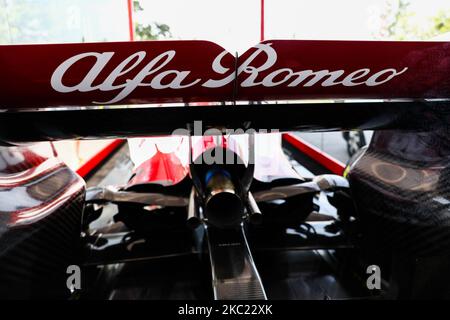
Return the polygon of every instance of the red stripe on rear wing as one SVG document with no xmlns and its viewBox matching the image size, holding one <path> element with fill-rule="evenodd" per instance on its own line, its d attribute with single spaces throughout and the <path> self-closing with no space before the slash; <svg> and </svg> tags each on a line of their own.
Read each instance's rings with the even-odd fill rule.
<svg viewBox="0 0 450 320">
<path fill-rule="evenodd" d="M 121 104 L 249 100 L 254 101 L 300 99 L 450 99 L 450 42 L 401 42 L 276 40 L 264 42 L 250 49 L 237 59 L 218 45 L 205 41 L 159 41 L 137 42 L 0 46 L 0 109 L 35 108 L 61 106 L 79 106 Z"/>
</svg>

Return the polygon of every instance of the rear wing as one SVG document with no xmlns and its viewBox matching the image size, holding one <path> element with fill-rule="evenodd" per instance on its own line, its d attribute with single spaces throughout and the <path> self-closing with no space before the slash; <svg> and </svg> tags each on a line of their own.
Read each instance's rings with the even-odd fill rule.
<svg viewBox="0 0 450 320">
<path fill-rule="evenodd" d="M 239 56 L 231 54 L 216 44 L 206 41 L 164 41 L 0 46 L 0 141 L 23 141 L 49 139 L 116 137 L 155 134 L 170 134 L 173 130 L 186 127 L 195 120 L 203 120 L 206 126 L 242 128 L 246 127 L 288 130 L 299 129 L 313 130 L 399 128 L 417 128 L 427 124 L 424 118 L 448 116 L 450 93 L 450 42 L 327 41 L 275 40 L 260 43 Z"/>
</svg>

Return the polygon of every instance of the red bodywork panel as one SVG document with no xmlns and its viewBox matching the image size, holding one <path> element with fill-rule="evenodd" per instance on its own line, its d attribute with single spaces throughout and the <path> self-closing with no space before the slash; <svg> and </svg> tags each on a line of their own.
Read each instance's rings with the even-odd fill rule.
<svg viewBox="0 0 450 320">
<path fill-rule="evenodd" d="M 163 153 L 158 150 L 155 155 L 143 163 L 134 170 L 132 179 L 130 179 L 128 185 L 133 185 L 149 183 L 158 183 L 164 185 L 174 185 L 178 183 L 188 175 L 189 171 L 188 165 L 182 164 L 180 160 L 175 153 Z"/>
<path fill-rule="evenodd" d="M 450 42 L 330 41 L 274 40 L 264 42 L 248 50 L 237 59 L 218 45 L 205 41 L 165 41 L 32 45 L 0 46 L 0 65 L 2 72 L 0 80 L 0 105 L 5 109 L 36 107 L 158 103 L 208 101 L 311 99 L 373 99 L 408 98 L 448 98 L 450 94 Z"/>
</svg>

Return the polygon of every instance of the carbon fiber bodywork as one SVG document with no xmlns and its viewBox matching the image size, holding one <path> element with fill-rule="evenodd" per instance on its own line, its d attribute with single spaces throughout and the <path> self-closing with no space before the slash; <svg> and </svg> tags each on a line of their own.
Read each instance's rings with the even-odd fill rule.
<svg viewBox="0 0 450 320">
<path fill-rule="evenodd" d="M 81 255 L 80 234 L 85 191 L 85 185 L 83 180 L 64 164 L 52 157 L 48 158 L 40 155 L 25 147 L 0 148 L 2 164 L 0 174 L 0 298 L 4 299 L 43 298 L 49 297 L 58 298 L 66 298 L 70 293 L 66 286 L 67 272 L 68 265 L 81 264 Z"/>
<path fill-rule="evenodd" d="M 380 265 L 383 275 L 389 282 L 389 295 L 394 298 L 450 298 L 450 276 L 448 272 L 450 264 L 450 139 L 448 126 L 437 126 L 437 130 L 425 132 L 393 131 L 376 131 L 370 145 L 364 153 L 356 157 L 350 164 L 349 178 L 353 197 L 356 205 L 360 223 L 362 255 L 368 263 Z"/>
<path fill-rule="evenodd" d="M 349 163 L 348 174 L 351 193 L 344 205 L 337 200 L 329 202 L 337 208 L 338 218 L 321 222 L 315 220 L 312 194 L 289 200 L 288 204 L 260 203 L 263 214 L 262 225 L 248 225 L 249 246 L 255 251 L 255 264 L 262 269 L 260 274 L 269 299 L 280 298 L 367 297 L 373 294 L 375 298 L 450 298 L 450 186 L 450 143 L 448 130 L 441 124 L 434 130 L 418 132 L 406 131 L 377 131 L 368 149 L 358 155 Z M 155 209 L 152 215 L 135 204 L 121 205 L 113 226 L 109 232 L 100 232 L 91 239 L 95 245 L 86 248 L 90 256 L 82 256 L 81 236 L 85 193 L 84 181 L 54 156 L 43 156 L 26 147 L 9 147 L 0 149 L 0 298 L 61 298 L 74 297 L 67 288 L 67 267 L 74 264 L 85 265 L 82 298 L 93 298 L 212 297 L 202 243 L 203 235 L 195 237 L 186 225 L 186 213 L 184 209 L 171 215 L 161 215 L 172 210 Z M 366 267 L 374 264 L 380 266 L 384 289 L 375 293 L 365 290 Z M 191 187 L 188 179 L 172 187 L 157 185 L 138 185 L 133 192 L 149 192 L 150 187 L 162 193 L 187 194 Z M 335 269 L 331 283 L 324 282 L 327 277 L 311 280 L 311 271 L 322 273 L 319 261 Z M 193 279 L 192 274 L 174 277 L 176 267 L 185 258 L 191 262 L 187 270 L 197 270 Z M 268 189 L 263 184 L 255 182 L 252 186 L 252 191 Z M 315 232 L 296 228 L 305 221 Z M 285 258 L 271 259 L 271 253 L 286 254 Z M 341 280 L 343 285 L 338 294 L 333 294 Z M 97 282 L 98 270 L 98 265 L 103 267 Z M 350 278 L 356 274 L 361 278 L 357 280 Z M 168 264 L 160 267 L 158 260 Z M 114 233 L 114 226 L 119 227 L 119 232 Z M 214 262 L 223 261 L 214 256 Z M 110 266 L 121 265 L 117 270 Z M 120 221 L 126 221 L 127 229 Z"/>
</svg>

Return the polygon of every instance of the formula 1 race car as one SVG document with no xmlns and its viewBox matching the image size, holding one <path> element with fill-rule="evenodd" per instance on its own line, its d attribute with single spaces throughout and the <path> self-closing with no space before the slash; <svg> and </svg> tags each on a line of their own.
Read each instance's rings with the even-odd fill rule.
<svg viewBox="0 0 450 320">
<path fill-rule="evenodd" d="M 0 46 L 0 298 L 113 299 L 383 299 L 450 298 L 450 104 L 450 42 L 402 42 L 273 40 L 263 42 L 236 57 L 211 41 L 167 41 Z M 85 180 L 60 161 L 51 141 L 67 139 L 107 139 L 127 139 Z M 345 166 L 289 131 L 310 131 L 375 130 L 369 145 L 360 149 Z"/>
</svg>

